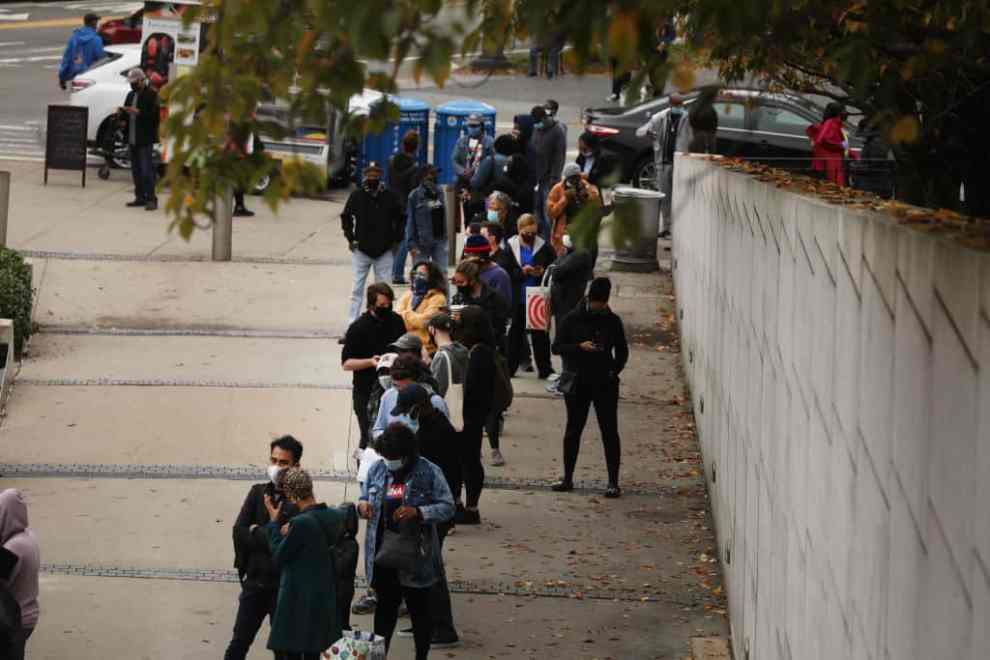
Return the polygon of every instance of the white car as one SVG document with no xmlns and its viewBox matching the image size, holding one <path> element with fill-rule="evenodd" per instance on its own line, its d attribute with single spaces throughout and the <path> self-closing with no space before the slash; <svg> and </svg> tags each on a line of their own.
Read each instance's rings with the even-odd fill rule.
<svg viewBox="0 0 990 660">
<path fill-rule="evenodd" d="M 71 81 L 70 105 L 89 107 L 89 115 L 87 141 L 91 147 L 100 148 L 108 144 L 110 133 L 115 128 L 112 121 L 119 107 L 123 105 L 130 88 L 126 77 L 128 72 L 140 64 L 141 48 L 137 43 L 104 47 L 108 57 L 95 63 L 88 69 Z M 126 144 L 122 154 L 116 151 L 111 156 L 114 165 L 124 167 L 129 166 L 126 157 Z"/>
</svg>

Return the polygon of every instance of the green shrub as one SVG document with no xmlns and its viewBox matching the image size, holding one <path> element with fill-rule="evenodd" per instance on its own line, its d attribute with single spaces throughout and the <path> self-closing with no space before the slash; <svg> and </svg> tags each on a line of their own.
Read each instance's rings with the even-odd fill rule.
<svg viewBox="0 0 990 660">
<path fill-rule="evenodd" d="M 15 336 L 14 357 L 19 360 L 24 345 L 32 331 L 32 303 L 31 270 L 17 251 L 0 247 L 0 318 L 8 318 L 13 320 Z"/>
</svg>

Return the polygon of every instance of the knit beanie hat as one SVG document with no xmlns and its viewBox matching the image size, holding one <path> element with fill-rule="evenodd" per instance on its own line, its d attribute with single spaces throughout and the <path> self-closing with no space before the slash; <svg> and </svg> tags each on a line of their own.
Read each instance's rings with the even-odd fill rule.
<svg viewBox="0 0 990 660">
<path fill-rule="evenodd" d="M 479 235 L 470 235 L 467 238 L 463 252 L 465 256 L 490 256 L 490 245 L 486 237 Z"/>
</svg>

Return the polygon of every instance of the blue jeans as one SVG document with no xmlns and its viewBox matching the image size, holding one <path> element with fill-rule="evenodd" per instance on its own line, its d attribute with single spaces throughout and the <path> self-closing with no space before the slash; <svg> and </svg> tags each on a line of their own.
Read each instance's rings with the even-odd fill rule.
<svg viewBox="0 0 990 660">
<path fill-rule="evenodd" d="M 157 200 L 155 192 L 155 182 L 156 174 L 153 159 L 153 144 L 143 146 L 130 146 L 132 176 L 135 188 L 135 200 L 147 201 Z"/>
<path fill-rule="evenodd" d="M 529 53 L 529 75 L 534 76 L 538 75 L 540 58 L 541 54 L 545 51 L 547 55 L 547 74 L 548 78 L 554 78 L 557 74 L 557 70 L 560 53 L 560 47 L 543 48 L 541 47 L 531 47 Z"/>
<path fill-rule="evenodd" d="M 412 246 L 416 251 L 415 259 L 427 259 L 439 266 L 442 272 L 446 275 L 448 267 L 448 256 L 449 252 L 447 238 L 437 239 L 426 245 Z"/>
<path fill-rule="evenodd" d="M 347 327 L 360 315 L 362 302 L 365 298 L 365 287 L 369 272 L 374 268 L 375 282 L 388 283 L 393 267 L 393 253 L 390 249 L 377 258 L 370 257 L 356 248 L 352 253 L 352 266 L 354 278 L 348 313 Z"/>
<path fill-rule="evenodd" d="M 409 250 L 407 241 L 404 238 L 398 245 L 395 252 L 392 271 L 392 278 L 393 282 L 405 279 L 405 266 Z"/>
</svg>

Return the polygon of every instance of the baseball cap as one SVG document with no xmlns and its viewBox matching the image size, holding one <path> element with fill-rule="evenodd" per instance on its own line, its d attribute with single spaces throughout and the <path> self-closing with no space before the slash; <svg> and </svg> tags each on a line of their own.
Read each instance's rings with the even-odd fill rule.
<svg viewBox="0 0 990 660">
<path fill-rule="evenodd" d="M 423 386 L 414 383 L 408 385 L 400 390 L 398 395 L 396 404 L 391 411 L 392 416 L 407 414 L 414 406 L 424 404 L 430 400 L 430 394 Z"/>
<path fill-rule="evenodd" d="M 421 351 L 423 346 L 422 341 L 419 336 L 413 333 L 405 333 L 387 348 L 401 352 L 410 351 Z"/>
<path fill-rule="evenodd" d="M 399 355 L 396 353 L 387 353 L 380 356 L 377 368 L 377 371 L 390 370 L 395 360 Z"/>
</svg>

